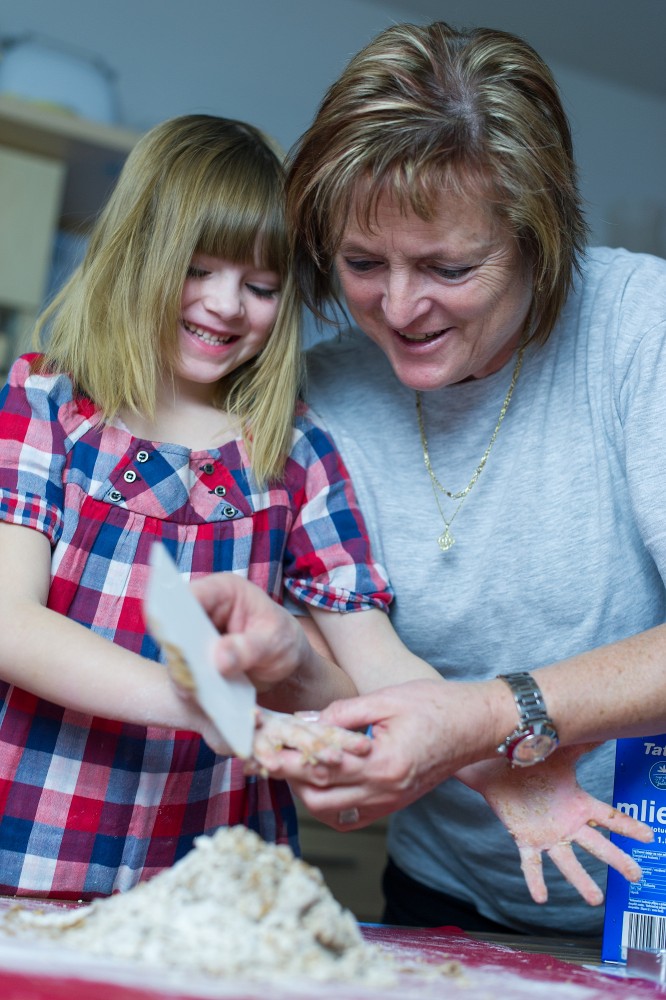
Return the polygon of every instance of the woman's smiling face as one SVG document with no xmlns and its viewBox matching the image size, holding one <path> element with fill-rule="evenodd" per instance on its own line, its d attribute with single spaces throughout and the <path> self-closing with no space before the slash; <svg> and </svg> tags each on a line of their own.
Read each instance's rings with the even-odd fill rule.
<svg viewBox="0 0 666 1000">
<path fill-rule="evenodd" d="M 510 359 L 520 339 L 532 298 L 531 276 L 515 241 L 482 200 L 449 193 L 441 196 L 432 220 L 427 222 L 411 210 L 403 210 L 389 195 L 380 196 L 370 229 L 358 220 L 364 215 L 352 209 L 334 260 L 348 309 L 358 326 L 384 351 L 401 383 L 418 390 L 436 389 L 471 377 L 481 378 L 501 368 Z"/>
</svg>

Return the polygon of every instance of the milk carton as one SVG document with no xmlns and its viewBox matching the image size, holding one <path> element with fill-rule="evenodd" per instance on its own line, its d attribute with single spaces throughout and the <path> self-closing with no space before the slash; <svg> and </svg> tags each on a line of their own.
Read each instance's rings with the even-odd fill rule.
<svg viewBox="0 0 666 1000">
<path fill-rule="evenodd" d="M 601 960 L 618 963 L 627 961 L 627 948 L 646 949 L 666 949 L 666 735 L 621 739 L 617 741 L 613 803 L 616 809 L 648 824 L 654 831 L 654 843 L 645 844 L 611 833 L 611 841 L 632 856 L 642 869 L 643 877 L 639 883 L 630 883 L 613 869 L 609 867 Z"/>
</svg>

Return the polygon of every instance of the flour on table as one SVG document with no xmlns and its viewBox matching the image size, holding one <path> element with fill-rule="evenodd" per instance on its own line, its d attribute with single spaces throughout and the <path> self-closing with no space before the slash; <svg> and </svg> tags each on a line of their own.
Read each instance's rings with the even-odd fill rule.
<svg viewBox="0 0 666 1000">
<path fill-rule="evenodd" d="M 296 858 L 288 847 L 269 844 L 243 826 L 219 829 L 214 835 L 197 837 L 194 849 L 172 867 L 124 893 L 96 900 L 85 907 L 53 913 L 15 908 L 8 915 L 5 928 L 15 934 L 40 935 L 63 946 L 102 956 L 218 975 L 249 978 L 306 977 L 321 980 L 352 980 L 370 985 L 392 984 L 400 969 L 391 956 L 363 940 L 354 916 L 334 899 L 319 870 Z"/>
</svg>

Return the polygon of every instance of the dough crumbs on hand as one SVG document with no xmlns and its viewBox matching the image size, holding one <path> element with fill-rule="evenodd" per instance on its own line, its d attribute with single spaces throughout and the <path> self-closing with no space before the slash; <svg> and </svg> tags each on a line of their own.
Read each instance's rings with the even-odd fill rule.
<svg viewBox="0 0 666 1000">
<path fill-rule="evenodd" d="M 187 690 L 192 691 L 196 691 L 196 683 L 185 657 L 179 647 L 172 643 L 162 642 L 161 645 L 166 657 L 167 665 L 172 677 L 176 684 Z"/>
</svg>

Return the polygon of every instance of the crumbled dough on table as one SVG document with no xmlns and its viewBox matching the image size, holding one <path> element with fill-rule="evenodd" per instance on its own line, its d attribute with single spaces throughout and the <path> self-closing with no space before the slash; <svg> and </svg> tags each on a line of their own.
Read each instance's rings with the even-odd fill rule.
<svg viewBox="0 0 666 1000">
<path fill-rule="evenodd" d="M 173 866 L 128 891 L 98 900 L 75 910 L 52 912 L 13 908 L 8 915 L 5 929 L 17 935 L 37 933 L 64 946 L 101 956 L 230 977 L 252 978 L 303 977 L 319 980 L 351 980 L 373 986 L 391 986 L 405 966 L 379 947 L 364 941 L 354 916 L 337 902 L 326 885 L 319 870 L 296 858 L 288 847 L 269 844 L 245 827 L 220 828 L 214 835 L 197 837 L 193 850 Z"/>
</svg>

